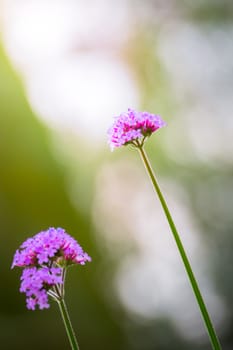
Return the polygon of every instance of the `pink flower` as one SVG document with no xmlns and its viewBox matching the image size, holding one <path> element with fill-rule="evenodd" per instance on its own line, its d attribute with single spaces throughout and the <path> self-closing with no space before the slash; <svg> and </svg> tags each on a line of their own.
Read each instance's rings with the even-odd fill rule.
<svg viewBox="0 0 233 350">
<path fill-rule="evenodd" d="M 74 264 L 79 264 L 83 265 L 91 259 L 88 254 L 84 252 L 82 248 L 75 239 L 65 232 L 65 230 L 61 228 L 49 228 L 48 230 L 40 232 L 31 238 L 27 239 L 19 248 L 16 252 L 13 259 L 12 268 L 16 266 L 24 268 L 22 270 L 20 292 L 25 293 L 27 306 L 28 309 L 35 310 L 37 304 L 40 309 L 49 308 L 48 296 L 51 295 L 57 300 L 63 296 L 59 294 L 64 284 L 64 273 L 63 273 L 68 266 Z"/>
<path fill-rule="evenodd" d="M 52 268 L 46 267 L 39 268 L 33 267 L 24 269 L 21 277 L 21 281 L 20 292 L 25 293 L 26 297 L 27 309 L 35 310 L 36 305 L 38 305 L 40 309 L 49 308 L 48 297 L 47 291 L 48 291 L 54 286 L 58 284 L 63 284 L 62 275 L 62 269 L 53 267 Z"/>
<path fill-rule="evenodd" d="M 123 145 L 132 144 L 136 145 L 135 141 L 144 140 L 161 127 L 165 126 L 165 122 L 157 115 L 151 114 L 147 112 L 138 112 L 128 108 L 128 111 L 115 118 L 115 120 L 112 126 L 108 131 L 109 141 L 110 146 L 112 150 Z"/>
<path fill-rule="evenodd" d="M 64 266 L 72 264 L 82 264 L 82 266 L 86 262 L 91 260 L 87 253 L 84 252 L 82 248 L 75 239 L 65 232 L 65 230 L 61 228 L 49 228 L 48 230 L 40 232 L 31 238 L 27 239 L 20 247 L 16 252 L 13 260 L 12 267 L 17 266 L 21 267 L 49 265 L 52 263 L 56 263 L 57 265 Z"/>
</svg>

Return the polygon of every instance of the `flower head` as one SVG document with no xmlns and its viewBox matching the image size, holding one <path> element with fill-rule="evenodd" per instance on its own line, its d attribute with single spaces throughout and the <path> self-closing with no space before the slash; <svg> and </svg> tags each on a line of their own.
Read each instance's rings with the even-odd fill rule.
<svg viewBox="0 0 233 350">
<path fill-rule="evenodd" d="M 12 268 L 15 266 L 23 267 L 43 265 L 50 265 L 51 262 L 56 264 L 60 266 L 66 266 L 72 264 L 85 264 L 85 262 L 92 260 L 83 250 L 76 240 L 66 233 L 64 229 L 60 228 L 49 228 L 48 230 L 40 232 L 31 238 L 27 239 L 20 247 L 16 252 L 13 259 Z"/>
<path fill-rule="evenodd" d="M 87 261 L 91 261 L 91 258 L 83 250 L 76 240 L 66 233 L 64 229 L 60 228 L 49 228 L 48 230 L 40 232 L 31 238 L 27 239 L 16 252 L 13 259 L 12 268 L 16 266 L 25 268 L 24 269 L 21 276 L 21 281 L 20 292 L 25 293 L 26 295 L 27 308 L 34 310 L 37 304 L 40 309 L 49 308 L 48 297 L 48 293 L 54 297 L 57 301 L 61 297 L 64 283 L 64 271 L 69 265 L 76 264 L 84 265 Z M 52 288 L 56 286 L 55 290 Z"/>
<path fill-rule="evenodd" d="M 151 114 L 148 112 L 138 112 L 128 108 L 128 111 L 115 118 L 115 120 L 112 126 L 108 131 L 109 141 L 110 147 L 113 149 L 119 147 L 123 145 L 132 144 L 136 145 L 134 142 L 140 139 L 145 140 L 145 138 L 149 136 L 158 129 L 165 126 L 165 122 L 157 115 Z"/>
</svg>

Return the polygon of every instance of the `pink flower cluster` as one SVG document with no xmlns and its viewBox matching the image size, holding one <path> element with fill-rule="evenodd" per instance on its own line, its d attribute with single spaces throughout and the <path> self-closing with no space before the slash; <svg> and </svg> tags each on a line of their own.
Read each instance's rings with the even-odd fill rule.
<svg viewBox="0 0 233 350">
<path fill-rule="evenodd" d="M 35 310 L 36 305 L 38 305 L 40 309 L 49 308 L 48 297 L 47 291 L 52 287 L 58 284 L 63 284 L 62 275 L 62 269 L 57 267 L 50 268 L 45 266 L 40 268 L 33 267 L 24 269 L 21 277 L 21 281 L 20 292 L 25 293 L 26 295 L 26 303 L 28 309 Z"/>
<path fill-rule="evenodd" d="M 126 145 L 142 138 L 145 138 L 149 136 L 158 129 L 165 126 L 165 122 L 157 115 L 151 114 L 148 112 L 137 112 L 132 109 L 128 109 L 128 111 L 115 118 L 115 120 L 111 128 L 108 130 L 109 142 L 111 149 L 119 147 L 123 145 Z"/>
<path fill-rule="evenodd" d="M 48 230 L 40 232 L 33 237 L 26 240 L 16 252 L 13 259 L 12 268 L 16 266 L 24 268 L 21 278 L 21 284 L 20 291 L 26 294 L 27 307 L 34 310 L 36 305 L 41 309 L 49 307 L 47 292 L 54 286 L 58 284 L 63 284 L 62 275 L 62 270 L 68 266 L 74 264 L 79 264 L 83 265 L 92 259 L 83 250 L 76 240 L 66 233 L 64 229 L 60 228 L 49 228 Z"/>
<path fill-rule="evenodd" d="M 23 267 L 32 266 L 36 266 L 44 264 L 47 264 L 52 261 L 60 265 L 81 264 L 85 264 L 85 262 L 91 260 L 89 256 L 83 250 L 76 240 L 66 233 L 64 229 L 60 228 L 49 228 L 48 230 L 40 232 L 33 237 L 26 240 L 15 253 L 12 265 L 12 269 L 15 266 Z"/>
</svg>

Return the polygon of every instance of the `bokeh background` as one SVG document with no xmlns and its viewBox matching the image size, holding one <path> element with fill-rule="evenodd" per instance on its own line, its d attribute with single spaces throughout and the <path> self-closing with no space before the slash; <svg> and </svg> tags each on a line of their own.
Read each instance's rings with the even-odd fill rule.
<svg viewBox="0 0 233 350">
<path fill-rule="evenodd" d="M 229 0 L 178 0 L 158 1 L 117 0 L 0 0 L 0 236 L 0 343 L 1 349 L 69 349 L 68 343 L 57 306 L 52 302 L 49 310 L 31 312 L 25 308 L 25 296 L 19 293 L 19 269 L 10 270 L 13 254 L 23 240 L 50 226 L 63 227 L 76 238 L 93 259 L 91 264 L 69 270 L 65 296 L 82 350 L 96 349 L 127 350 L 210 349 L 209 342 L 194 298 L 164 216 L 137 153 L 129 148 L 122 148 L 111 153 L 107 143 L 106 131 L 112 122 L 112 118 L 130 107 L 160 114 L 168 125 L 148 140 L 146 147 L 180 232 L 224 349 L 233 349 L 233 266 L 232 262 L 233 244 L 233 163 L 233 2 Z"/>
</svg>

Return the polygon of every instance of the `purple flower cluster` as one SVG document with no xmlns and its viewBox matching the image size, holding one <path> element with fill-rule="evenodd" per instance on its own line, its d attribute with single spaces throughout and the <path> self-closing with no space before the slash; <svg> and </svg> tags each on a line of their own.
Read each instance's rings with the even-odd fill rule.
<svg viewBox="0 0 233 350">
<path fill-rule="evenodd" d="M 83 250 L 76 240 L 66 233 L 64 229 L 60 228 L 49 228 L 48 230 L 40 232 L 33 237 L 26 240 L 20 247 L 16 252 L 13 261 L 12 268 L 15 266 L 23 267 L 32 266 L 36 266 L 46 264 L 53 262 L 61 266 L 66 266 L 72 264 L 85 264 L 85 262 L 91 260 L 87 253 L 84 253 Z"/>
<path fill-rule="evenodd" d="M 151 114 L 148 112 L 137 112 L 132 109 L 128 109 L 128 111 L 115 118 L 115 121 L 110 129 L 108 130 L 109 142 L 111 149 L 113 149 L 133 142 L 141 138 L 145 138 L 149 136 L 158 129 L 165 126 L 165 122 L 157 115 Z"/>
<path fill-rule="evenodd" d="M 84 265 L 87 261 L 91 261 L 91 258 L 83 250 L 76 240 L 66 233 L 64 229 L 60 228 L 50 228 L 47 230 L 39 233 L 25 241 L 16 252 L 13 259 L 12 268 L 16 266 L 23 267 L 24 269 L 21 278 L 21 284 L 20 291 L 26 293 L 27 308 L 34 310 L 36 305 L 41 309 L 49 307 L 48 300 L 48 296 L 47 292 L 54 286 L 63 284 L 62 273 L 63 269 L 72 264 L 79 264 Z"/>
<path fill-rule="evenodd" d="M 25 293 L 26 295 L 27 308 L 30 309 L 35 310 L 35 306 L 38 305 L 40 309 L 49 308 L 48 297 L 47 291 L 52 287 L 58 284 L 63 284 L 62 275 L 62 269 L 57 267 L 57 268 L 54 267 L 50 268 L 45 266 L 40 268 L 33 267 L 24 269 L 21 278 L 21 283 L 20 292 Z"/>
</svg>

